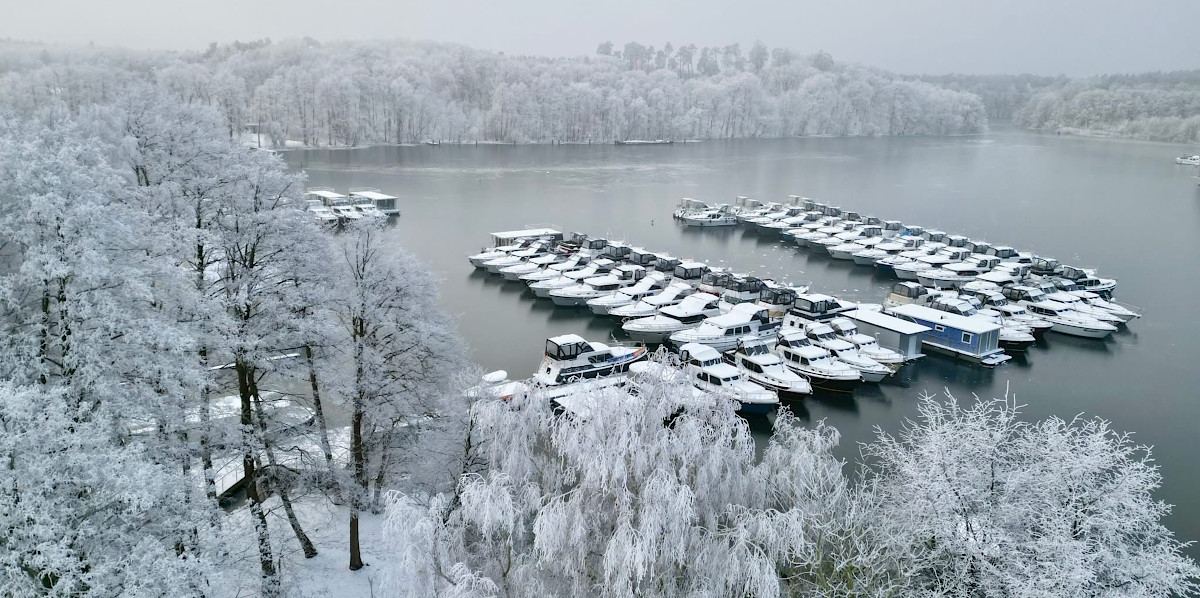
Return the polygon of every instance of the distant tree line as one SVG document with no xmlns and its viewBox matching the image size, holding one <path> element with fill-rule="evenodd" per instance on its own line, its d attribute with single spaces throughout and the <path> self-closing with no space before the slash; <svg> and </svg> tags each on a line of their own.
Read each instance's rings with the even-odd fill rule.
<svg viewBox="0 0 1200 598">
<path fill-rule="evenodd" d="M 596 56 L 557 59 L 506 55 L 449 44 L 425 42 L 352 42 L 325 44 L 305 38 L 276 44 L 265 40 L 209 48 L 203 53 L 142 53 L 118 50 L 66 50 L 19 44 L 0 44 L 0 93 L 10 109 L 25 115 L 51 105 L 72 116 L 83 106 L 106 101 L 115 92 L 136 82 L 151 82 L 183 101 L 205 103 L 221 112 L 229 134 L 236 137 L 249 127 L 260 133 L 263 146 L 278 147 L 290 140 L 310 146 L 348 146 L 430 140 L 524 142 L 844 135 L 931 135 L 979 133 L 987 129 L 984 107 L 976 96 L 866 67 L 835 62 L 829 54 L 803 55 L 757 43 L 745 54 L 736 43 L 722 48 L 654 47 L 630 42 L 619 50 L 602 43 Z"/>
<path fill-rule="evenodd" d="M 995 75 L 991 76 L 953 75 L 922 77 L 925 81 L 980 96 L 990 119 L 1011 121 L 1026 128 L 1084 134 L 1116 136 L 1184 143 L 1200 143 L 1200 70 L 1109 75 L 1081 78 Z"/>
</svg>

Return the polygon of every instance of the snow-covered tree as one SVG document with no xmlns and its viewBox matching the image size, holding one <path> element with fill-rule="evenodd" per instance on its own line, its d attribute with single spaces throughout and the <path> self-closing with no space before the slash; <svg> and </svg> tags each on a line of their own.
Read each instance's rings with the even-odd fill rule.
<svg viewBox="0 0 1200 598">
<path fill-rule="evenodd" d="M 926 397 L 921 403 L 920 417 L 895 437 L 885 433 L 863 450 L 869 462 L 875 527 L 906 572 L 902 595 L 1000 597 L 1023 596 L 1183 596 L 1195 591 L 1200 568 L 1181 552 L 1184 546 L 1161 524 L 1170 507 L 1153 498 L 1161 479 L 1146 447 L 1136 445 L 1128 435 L 1116 433 L 1103 420 L 1078 418 L 1067 422 L 1054 416 L 1037 424 L 1019 421 L 1017 406 L 1010 401 L 982 401 L 970 407 Z"/>
<path fill-rule="evenodd" d="M 350 490 L 350 568 L 355 571 L 363 566 L 359 534 L 359 512 L 378 502 L 389 477 L 408 472 L 411 466 L 437 454 L 425 450 L 423 458 L 410 452 L 422 429 L 436 428 L 436 420 L 455 417 L 454 406 L 447 400 L 454 375 L 466 366 L 465 347 L 448 316 L 439 307 L 436 281 L 430 270 L 404 249 L 388 244 L 381 224 L 367 222 L 350 227 L 343 248 L 342 268 L 347 290 L 339 315 L 348 343 L 348 356 L 353 372 L 347 393 L 351 417 L 350 444 L 354 486 Z M 373 483 L 374 499 L 369 493 Z"/>
</svg>

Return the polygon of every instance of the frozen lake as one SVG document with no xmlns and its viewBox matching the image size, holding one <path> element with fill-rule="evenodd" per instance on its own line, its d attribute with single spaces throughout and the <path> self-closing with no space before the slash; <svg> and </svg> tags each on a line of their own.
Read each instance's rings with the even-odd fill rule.
<svg viewBox="0 0 1200 598">
<path fill-rule="evenodd" d="M 1176 145 L 1063 137 L 1002 129 L 984 136 L 955 138 L 840 138 L 720 141 L 664 146 L 492 146 L 382 147 L 357 150 L 288 152 L 289 164 L 308 171 L 311 185 L 378 187 L 403 199 L 395 233 L 403 244 L 431 263 L 441 280 L 443 300 L 484 369 L 507 369 L 514 378 L 528 376 L 540 360 L 544 338 L 572 331 L 597 340 L 608 337 L 615 325 L 584 310 L 555 309 L 548 300 L 535 300 L 522 286 L 473 269 L 465 258 L 489 242 L 488 232 L 551 222 L 565 231 L 582 231 L 779 280 L 812 283 L 813 290 L 862 301 L 880 302 L 894 281 L 850 262 L 834 261 L 743 230 L 683 229 L 670 216 L 680 196 L 730 204 L 737 194 L 774 202 L 794 193 L 864 213 L 1009 245 L 1074 264 L 1097 267 L 1101 275 L 1121 280 L 1115 298 L 1143 309 L 1145 316 L 1105 342 L 1054 335 L 993 371 L 933 356 L 882 385 L 861 388 L 851 400 L 810 400 L 799 412 L 809 420 L 825 419 L 843 432 L 843 455 L 852 462 L 857 454 L 856 442 L 871 439 L 873 425 L 895 432 L 904 418 L 914 416 L 918 394 L 948 390 L 960 398 L 1014 395 L 1028 417 L 1097 415 L 1152 447 L 1165 479 L 1161 498 L 1177 506 L 1168 523 L 1182 539 L 1200 539 L 1200 461 L 1194 454 L 1200 410 L 1194 372 L 1200 361 L 1200 317 L 1200 192 L 1193 169 L 1172 163 L 1185 148 Z"/>
</svg>

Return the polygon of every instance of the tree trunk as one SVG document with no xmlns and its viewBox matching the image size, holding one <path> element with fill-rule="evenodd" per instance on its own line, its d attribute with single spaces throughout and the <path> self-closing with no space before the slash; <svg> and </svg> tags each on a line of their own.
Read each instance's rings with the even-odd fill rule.
<svg viewBox="0 0 1200 598">
<path fill-rule="evenodd" d="M 251 379 L 252 394 L 258 422 L 258 428 L 262 436 L 263 446 L 272 474 L 266 477 L 270 482 L 282 501 L 288 521 L 306 558 L 315 557 L 318 553 L 314 545 L 304 531 L 295 513 L 286 484 L 281 483 L 278 479 L 278 473 L 280 469 L 273 448 L 267 440 L 267 427 L 261 401 L 255 381 Z"/>
<path fill-rule="evenodd" d="M 328 428 L 322 405 L 317 374 L 315 367 L 313 353 L 311 345 L 306 343 L 304 347 L 308 366 L 311 391 L 315 414 L 318 424 L 319 439 L 327 464 L 333 473 L 333 458 L 327 430 Z"/>
<path fill-rule="evenodd" d="M 389 432 L 385 437 L 385 442 L 379 447 L 379 465 L 374 482 L 373 497 L 371 503 L 371 509 L 373 513 L 378 514 L 382 511 L 381 502 L 382 489 L 385 482 L 385 478 L 389 460 L 388 458 L 391 452 L 391 443 L 393 432 Z"/>
<path fill-rule="evenodd" d="M 218 499 L 216 491 L 212 458 L 211 435 L 211 401 L 209 385 L 207 381 L 208 363 L 207 350 L 204 346 L 199 351 L 201 369 L 206 379 L 201 390 L 200 418 L 201 426 L 199 442 L 204 480 L 205 492 L 209 500 L 215 503 Z M 213 517 L 219 524 L 220 517 Z"/>
<path fill-rule="evenodd" d="M 354 400 L 354 410 L 352 419 L 351 440 L 352 457 L 354 464 L 354 476 L 355 486 L 351 494 L 350 539 L 350 570 L 358 570 L 364 566 L 361 556 L 359 533 L 359 514 L 364 496 L 367 490 L 367 477 L 365 467 L 365 457 L 362 437 L 363 407 L 361 399 L 357 393 Z"/>
<path fill-rule="evenodd" d="M 263 598 L 279 598 L 281 590 L 274 562 L 270 540 L 268 523 L 261 504 L 261 497 L 258 490 L 258 482 L 253 443 L 251 439 L 253 422 L 252 399 L 249 381 L 253 374 L 252 368 L 242 363 L 240 356 L 236 363 L 241 409 L 240 417 L 243 457 L 243 467 L 246 499 L 252 515 L 256 533 L 261 571 L 261 589 Z"/>
</svg>

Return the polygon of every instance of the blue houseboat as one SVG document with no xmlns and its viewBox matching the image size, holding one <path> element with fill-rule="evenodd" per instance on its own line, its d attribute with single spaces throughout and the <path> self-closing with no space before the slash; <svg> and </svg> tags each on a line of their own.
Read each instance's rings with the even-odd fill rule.
<svg viewBox="0 0 1200 598">
<path fill-rule="evenodd" d="M 995 367 L 1011 358 L 998 347 L 1000 326 L 980 318 L 967 317 L 913 304 L 907 304 L 887 309 L 888 313 L 894 316 L 930 328 L 922 336 L 922 343 L 929 349 L 974 362 L 989 367 Z"/>
</svg>

